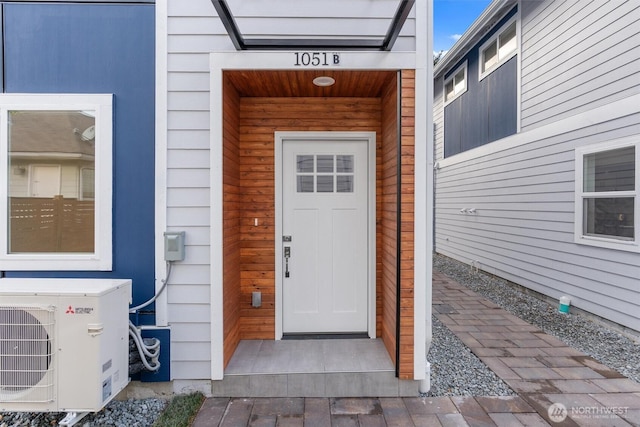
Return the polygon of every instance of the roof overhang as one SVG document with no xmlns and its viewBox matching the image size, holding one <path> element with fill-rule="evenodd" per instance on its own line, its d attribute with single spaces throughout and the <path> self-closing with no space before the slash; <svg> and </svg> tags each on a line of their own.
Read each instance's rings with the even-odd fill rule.
<svg viewBox="0 0 640 427">
<path fill-rule="evenodd" d="M 239 28 L 226 0 L 211 0 L 214 7 L 233 43 L 237 50 L 303 50 L 307 49 L 322 50 L 365 50 L 390 51 L 394 44 L 416 0 L 400 0 L 397 8 L 385 35 L 379 39 L 335 39 L 313 38 L 296 39 L 274 38 L 245 38 Z"/>
</svg>

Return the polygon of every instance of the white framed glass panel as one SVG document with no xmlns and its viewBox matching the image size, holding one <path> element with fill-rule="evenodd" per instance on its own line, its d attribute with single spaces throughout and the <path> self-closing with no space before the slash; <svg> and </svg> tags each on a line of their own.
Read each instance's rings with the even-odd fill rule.
<svg viewBox="0 0 640 427">
<path fill-rule="evenodd" d="M 339 173 L 354 173 L 354 155 L 336 155 L 336 171 Z"/>
<path fill-rule="evenodd" d="M 0 177 L 5 196 L 0 199 L 0 221 L 4 222 L 7 232 L 0 236 L 0 270 L 110 270 L 112 259 L 111 223 L 112 155 L 112 95 L 17 95 L 0 95 Z"/>
<path fill-rule="evenodd" d="M 317 193 L 330 193 L 334 192 L 334 175 L 319 175 L 315 178 L 317 178 Z"/>
<path fill-rule="evenodd" d="M 513 18 L 501 27 L 491 39 L 487 40 L 480 48 L 479 80 L 481 80 L 502 64 L 517 54 L 518 49 L 517 26 L 516 18 Z"/>
<path fill-rule="evenodd" d="M 624 148 L 599 152 L 590 154 L 584 156 L 584 160 L 583 191 L 588 192 L 631 191 L 635 190 L 635 169 L 634 165 L 635 153 L 635 146 L 629 146 Z"/>
<path fill-rule="evenodd" d="M 640 162 L 639 143 L 630 138 L 584 147 L 576 148 L 576 217 L 575 222 L 576 243 L 639 252 L 639 234 L 636 226 L 638 222 L 639 212 L 638 194 L 639 180 L 638 166 Z"/>
<path fill-rule="evenodd" d="M 95 199 L 95 169 L 91 168 L 83 168 L 81 171 L 80 181 L 81 183 L 81 191 L 80 196 L 82 200 L 91 200 Z"/>
<path fill-rule="evenodd" d="M 585 197 L 583 200 L 584 219 L 583 230 L 584 235 L 591 236 L 599 236 L 609 238 L 631 241 L 634 239 L 635 226 L 634 215 L 634 198 L 630 197 L 626 198 L 593 198 Z"/>
<path fill-rule="evenodd" d="M 445 105 L 446 104 L 452 101 L 462 94 L 467 91 L 467 62 L 465 61 L 462 65 L 457 68 L 445 81 L 444 86 Z"/>
<path fill-rule="evenodd" d="M 81 189 L 93 197 L 95 193 L 94 180 L 81 180 L 83 170 L 95 168 L 95 111 L 61 110 L 57 111 L 39 110 L 8 110 L 8 157 L 10 170 L 19 169 L 25 164 L 29 165 L 26 192 L 21 184 L 25 182 L 24 175 L 8 174 L 8 253 L 95 253 L 94 238 L 95 204 L 92 200 L 83 200 Z"/>
<path fill-rule="evenodd" d="M 338 175 L 337 178 L 337 192 L 342 193 L 353 193 L 354 189 L 354 179 L 353 175 Z"/>
<path fill-rule="evenodd" d="M 304 175 L 298 175 L 297 178 L 297 193 L 314 193 L 314 176 L 312 175 L 308 176 Z"/>
<path fill-rule="evenodd" d="M 514 22 L 500 35 L 498 39 L 499 43 L 499 52 L 498 54 L 499 58 L 505 58 L 507 55 L 516 50 L 517 45 L 516 38 L 516 23 Z"/>
<path fill-rule="evenodd" d="M 298 173 L 314 173 L 314 155 L 298 155 L 296 161 L 297 167 L 296 169 Z"/>
<path fill-rule="evenodd" d="M 353 155 L 333 154 L 318 154 L 316 155 L 300 155 L 296 156 L 297 173 L 296 174 L 296 192 L 301 193 L 350 193 L 354 192 L 355 166 L 355 159 Z"/>
<path fill-rule="evenodd" d="M 454 84 L 453 80 L 451 80 L 445 84 L 445 101 L 449 101 L 450 100 L 454 97 L 455 93 L 454 88 Z"/>
<path fill-rule="evenodd" d="M 482 56 L 483 59 L 482 64 L 482 72 L 485 72 L 495 65 L 498 61 L 497 47 L 497 43 L 495 42 L 488 47 L 483 51 Z"/>
<path fill-rule="evenodd" d="M 316 166 L 316 173 L 334 173 L 334 155 L 317 155 Z"/>
</svg>

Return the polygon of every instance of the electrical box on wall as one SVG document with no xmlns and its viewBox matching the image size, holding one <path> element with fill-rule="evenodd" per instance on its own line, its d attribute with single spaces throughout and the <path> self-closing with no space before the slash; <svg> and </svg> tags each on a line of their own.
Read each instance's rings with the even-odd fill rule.
<svg viewBox="0 0 640 427">
<path fill-rule="evenodd" d="M 164 232 L 164 239 L 165 261 L 183 261 L 185 257 L 185 231 L 179 232 Z"/>
</svg>

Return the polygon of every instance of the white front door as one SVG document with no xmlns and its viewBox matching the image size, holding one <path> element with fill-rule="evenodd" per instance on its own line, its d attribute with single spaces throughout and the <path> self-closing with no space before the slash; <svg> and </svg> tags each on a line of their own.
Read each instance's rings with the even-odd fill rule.
<svg viewBox="0 0 640 427">
<path fill-rule="evenodd" d="M 297 139 L 282 141 L 282 251 L 280 260 L 282 264 L 282 333 L 360 333 L 368 331 L 369 284 L 369 172 L 368 140 Z"/>
<path fill-rule="evenodd" d="M 31 183 L 30 192 L 31 197 L 53 198 L 55 196 L 60 194 L 60 166 L 37 165 L 39 166 L 32 166 L 31 171 Z"/>
</svg>

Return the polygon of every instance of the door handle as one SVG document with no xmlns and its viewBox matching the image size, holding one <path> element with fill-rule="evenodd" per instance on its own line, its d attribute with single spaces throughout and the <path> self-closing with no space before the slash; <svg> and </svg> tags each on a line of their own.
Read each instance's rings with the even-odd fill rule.
<svg viewBox="0 0 640 427">
<path fill-rule="evenodd" d="M 285 278 L 289 278 L 290 277 L 289 266 L 289 259 L 291 255 L 291 249 L 289 246 L 285 246 L 284 249 L 285 269 Z"/>
</svg>

